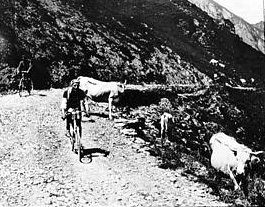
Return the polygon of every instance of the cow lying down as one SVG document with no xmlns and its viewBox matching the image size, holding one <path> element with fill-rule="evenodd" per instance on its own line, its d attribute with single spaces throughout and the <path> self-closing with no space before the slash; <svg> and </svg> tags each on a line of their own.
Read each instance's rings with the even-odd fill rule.
<svg viewBox="0 0 265 207">
<path fill-rule="evenodd" d="M 86 94 L 88 99 L 92 100 L 96 102 L 108 102 L 109 114 L 109 119 L 112 119 L 112 106 L 113 102 L 118 102 L 121 95 L 122 94 L 123 94 L 125 90 L 126 80 L 124 83 L 116 82 L 106 82 L 97 80 L 93 78 L 81 76 L 77 78 L 80 82 L 80 89 L 84 91 Z M 88 101 L 86 101 L 86 109 L 88 113 Z"/>
<path fill-rule="evenodd" d="M 237 174 L 243 179 L 245 179 L 252 165 L 257 163 L 261 160 L 257 156 L 258 154 L 265 153 L 262 151 L 254 152 L 249 148 L 243 145 L 238 143 L 234 138 L 223 133 L 219 131 L 219 133 L 213 135 L 210 140 L 210 146 L 212 151 L 211 158 L 211 164 L 215 169 L 224 173 L 228 175 L 232 180 L 234 184 L 234 188 L 235 190 L 240 188 L 239 184 L 236 179 Z"/>
</svg>

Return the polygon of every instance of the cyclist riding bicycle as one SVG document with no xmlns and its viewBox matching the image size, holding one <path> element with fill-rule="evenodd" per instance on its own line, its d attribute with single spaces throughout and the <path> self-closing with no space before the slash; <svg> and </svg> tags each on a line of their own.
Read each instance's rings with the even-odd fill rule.
<svg viewBox="0 0 265 207">
<path fill-rule="evenodd" d="M 32 66 L 33 68 L 32 62 L 33 61 L 29 60 L 29 66 L 27 70 L 25 70 L 26 68 L 25 61 L 23 57 L 22 59 L 19 63 L 18 67 L 17 68 L 17 74 L 20 75 L 21 75 L 21 79 L 27 79 L 25 78 L 31 79 L 31 72 Z"/>
<path fill-rule="evenodd" d="M 79 112 L 80 110 L 80 119 L 77 120 L 77 125 L 79 126 L 80 132 L 80 137 L 81 135 L 82 130 L 81 125 L 81 116 L 82 118 L 81 112 L 81 108 L 85 109 L 84 100 L 86 97 L 86 95 L 84 91 L 80 89 L 79 88 L 80 83 L 79 82 L 77 79 L 75 79 L 71 81 L 70 86 L 67 90 L 64 91 L 61 106 L 62 114 L 62 118 L 65 119 L 66 119 L 66 128 L 67 132 L 66 134 L 67 136 L 71 136 L 70 131 L 70 125 L 73 124 L 72 121 L 71 116 L 66 116 L 67 113 L 69 109 L 77 109 Z"/>
<path fill-rule="evenodd" d="M 21 61 L 20 61 L 18 66 L 17 69 L 17 74 L 20 79 L 18 88 L 19 94 L 21 97 L 22 95 L 24 90 L 27 90 L 30 96 L 32 89 L 33 91 L 33 83 L 31 75 L 31 70 L 33 66 L 31 60 L 29 60 L 28 69 L 26 66 L 24 56 L 23 56 Z"/>
</svg>

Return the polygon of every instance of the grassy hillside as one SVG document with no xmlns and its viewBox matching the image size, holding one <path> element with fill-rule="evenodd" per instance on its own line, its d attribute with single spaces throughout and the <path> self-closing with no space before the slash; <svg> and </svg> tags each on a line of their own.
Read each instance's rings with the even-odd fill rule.
<svg viewBox="0 0 265 207">
<path fill-rule="evenodd" d="M 208 64 L 212 57 L 223 61 L 227 67 L 223 73 L 227 74 L 227 78 L 238 82 L 238 76 L 248 79 L 253 76 L 258 83 L 263 83 L 264 73 L 261 69 L 264 64 L 264 56 L 245 44 L 236 36 L 230 33 L 229 28 L 219 27 L 209 16 L 185 0 L 179 1 L 106 1 L 102 0 L 94 1 L 54 1 L 50 0 L 40 1 L 28 1 L 16 2 L 14 8 L 5 10 L 1 15 L 1 35 L 6 42 L 2 44 L 1 51 L 3 59 L 2 63 L 7 62 L 9 67 L 16 67 L 22 56 L 33 59 L 34 69 L 34 80 L 36 88 L 43 88 L 51 86 L 58 87 L 65 85 L 73 77 L 79 75 L 90 75 L 103 79 L 117 79 L 125 73 L 130 82 L 196 82 L 190 80 L 198 76 L 198 70 L 211 77 L 218 71 Z M 10 78 L 5 75 L 11 70 L 3 64 L 1 71 L 2 76 L 1 83 L 4 88 L 10 87 L 4 83 L 10 82 Z M 182 64 L 177 64 L 178 54 L 183 59 Z M 183 71 L 190 70 L 191 74 Z"/>
<path fill-rule="evenodd" d="M 152 30 L 141 23 L 129 17 L 124 16 L 123 22 L 111 15 L 101 17 L 96 14 L 92 14 L 100 18 L 91 20 L 89 11 L 82 13 L 74 9 L 74 6 L 63 5 L 58 1 L 44 1 L 30 2 L 26 5 L 17 3 L 16 7 L 17 19 L 15 27 L 10 29 L 9 23 L 4 21 L 3 28 L 5 28 L 16 37 L 14 42 L 7 35 L 6 37 L 15 51 L 9 51 L 9 57 L 17 57 L 6 59 L 10 67 L 17 66 L 19 59 L 24 55 L 28 58 L 33 59 L 34 68 L 33 73 L 34 84 L 38 88 L 48 87 L 51 85 L 54 87 L 59 87 L 69 83 L 69 80 L 78 75 L 90 75 L 101 79 L 110 80 L 118 79 L 124 74 L 129 82 L 158 82 L 163 83 L 176 81 L 169 77 L 178 76 L 179 82 L 188 83 L 190 78 L 186 70 L 190 71 L 190 76 L 199 76 L 199 72 L 184 61 L 182 67 L 177 63 L 178 57 L 177 53 L 172 51 L 159 37 L 156 37 Z M 3 68 L 2 72 L 3 76 L 10 73 L 10 68 Z M 101 12 L 100 8 L 97 10 L 97 4 L 92 4 L 92 10 L 96 12 Z M 2 79 L 2 85 L 8 87 L 3 83 L 11 81 L 7 77 Z M 75 5 L 80 5 L 80 2 L 71 2 Z M 89 4 L 85 7 L 91 8 Z"/>
</svg>

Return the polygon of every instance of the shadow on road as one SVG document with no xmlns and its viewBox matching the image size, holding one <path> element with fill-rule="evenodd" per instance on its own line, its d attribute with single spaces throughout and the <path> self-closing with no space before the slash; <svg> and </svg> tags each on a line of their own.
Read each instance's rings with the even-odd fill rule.
<svg viewBox="0 0 265 207">
<path fill-rule="evenodd" d="M 35 95 L 42 96 L 48 96 L 45 94 L 37 94 Z"/>
<path fill-rule="evenodd" d="M 37 96 L 46 97 L 47 95 L 46 94 L 38 93 L 33 93 L 29 94 L 24 94 L 19 97 L 24 97 Z"/>
<path fill-rule="evenodd" d="M 93 122 L 91 123 L 97 122 L 95 120 L 90 117 L 92 116 L 96 116 L 104 118 L 108 118 L 108 114 L 107 114 L 103 112 L 89 112 L 89 115 L 85 115 L 83 116 L 89 119 L 87 120 L 82 120 L 82 122 Z"/>
<path fill-rule="evenodd" d="M 83 149 L 83 156 L 82 163 L 91 163 L 93 159 L 93 157 L 98 157 L 102 156 L 107 157 L 110 153 L 111 152 L 103 149 L 97 148 L 90 148 L 88 149 Z"/>
</svg>

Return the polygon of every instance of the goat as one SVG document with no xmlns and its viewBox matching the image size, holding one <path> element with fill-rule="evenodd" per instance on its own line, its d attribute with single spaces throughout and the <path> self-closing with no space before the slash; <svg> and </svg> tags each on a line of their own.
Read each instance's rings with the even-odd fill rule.
<svg viewBox="0 0 265 207">
<path fill-rule="evenodd" d="M 213 135 L 210 140 L 210 146 L 212 151 L 211 158 L 211 165 L 217 170 L 222 172 L 227 175 L 229 175 L 232 180 L 234 184 L 234 190 L 240 189 L 240 187 L 235 177 L 235 176 L 239 175 L 241 177 L 241 181 L 247 177 L 247 173 L 253 164 L 257 163 L 261 160 L 257 156 L 258 154 L 265 153 L 262 151 L 254 152 L 249 148 L 243 145 L 238 143 L 234 138 L 223 133 L 219 131 L 219 133 Z"/>
<path fill-rule="evenodd" d="M 172 115 L 166 112 L 164 112 L 161 117 L 160 121 L 161 127 L 161 142 L 162 148 L 164 143 L 164 142 L 166 138 L 171 139 L 173 134 L 172 135 L 173 131 L 173 123 L 175 123 L 174 118 Z"/>
</svg>

